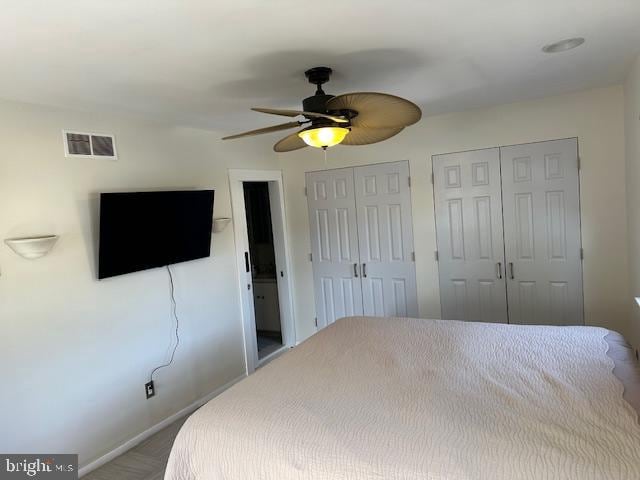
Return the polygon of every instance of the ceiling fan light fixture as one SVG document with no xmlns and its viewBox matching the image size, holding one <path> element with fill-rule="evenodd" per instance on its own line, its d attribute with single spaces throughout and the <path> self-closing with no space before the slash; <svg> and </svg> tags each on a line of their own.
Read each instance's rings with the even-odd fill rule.
<svg viewBox="0 0 640 480">
<path fill-rule="evenodd" d="M 298 136 L 309 146 L 317 148 L 325 148 L 334 146 L 342 142 L 350 131 L 347 127 L 327 126 L 324 127 L 308 128 L 298 133 Z"/>
</svg>

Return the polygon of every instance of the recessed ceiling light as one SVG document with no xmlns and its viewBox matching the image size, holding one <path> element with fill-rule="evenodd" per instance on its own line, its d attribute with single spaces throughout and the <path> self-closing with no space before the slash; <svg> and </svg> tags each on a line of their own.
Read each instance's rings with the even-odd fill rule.
<svg viewBox="0 0 640 480">
<path fill-rule="evenodd" d="M 563 40 L 553 43 L 547 45 L 542 48 L 542 51 L 546 53 L 556 53 L 561 52 L 575 48 L 581 45 L 585 42 L 585 39 L 581 37 L 572 38 Z"/>
</svg>

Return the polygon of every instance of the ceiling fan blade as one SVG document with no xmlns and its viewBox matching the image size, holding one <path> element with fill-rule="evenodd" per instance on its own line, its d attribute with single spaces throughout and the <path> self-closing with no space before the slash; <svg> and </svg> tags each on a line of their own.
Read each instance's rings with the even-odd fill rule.
<svg viewBox="0 0 640 480">
<path fill-rule="evenodd" d="M 269 133 L 292 128 L 297 128 L 305 122 L 294 121 L 272 126 L 249 131 L 238 134 L 233 135 L 222 138 L 222 140 L 227 140 L 262 134 Z"/>
<path fill-rule="evenodd" d="M 373 92 L 355 92 L 336 96 L 328 101 L 326 107 L 328 111 L 337 111 L 346 109 L 358 112 L 357 116 L 351 120 L 351 125 L 355 127 L 376 128 L 380 129 L 404 127 L 411 125 L 419 121 L 422 115 L 420 108 L 408 100 L 392 95 Z"/>
<path fill-rule="evenodd" d="M 342 116 L 336 115 L 332 115 L 320 113 L 304 111 L 283 109 L 259 108 L 251 108 L 251 110 L 258 112 L 270 114 L 294 117 L 296 116 L 303 115 L 309 117 L 327 118 L 337 123 L 348 123 L 349 120 Z"/>
<path fill-rule="evenodd" d="M 274 146 L 274 151 L 279 152 L 287 152 L 297 150 L 305 147 L 308 145 L 298 136 L 297 132 L 284 138 L 278 142 Z"/>
<path fill-rule="evenodd" d="M 374 128 L 352 127 L 350 132 L 339 145 L 347 145 L 351 146 L 360 145 L 367 145 L 383 141 L 394 136 L 402 131 L 405 127 L 389 128 Z"/>
</svg>

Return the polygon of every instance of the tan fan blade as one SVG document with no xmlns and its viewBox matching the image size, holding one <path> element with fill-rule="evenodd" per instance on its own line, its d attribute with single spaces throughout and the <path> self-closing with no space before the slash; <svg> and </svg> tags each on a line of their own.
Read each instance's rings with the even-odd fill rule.
<svg viewBox="0 0 640 480">
<path fill-rule="evenodd" d="M 341 145 L 348 145 L 352 146 L 357 145 L 367 145 L 383 141 L 394 136 L 402 131 L 405 127 L 391 128 L 372 128 L 352 127 L 350 132 L 340 144 Z"/>
<path fill-rule="evenodd" d="M 274 146 L 274 151 L 279 152 L 287 152 L 297 150 L 303 148 L 307 146 L 305 142 L 298 136 L 298 133 L 294 133 L 284 138 L 278 142 Z"/>
<path fill-rule="evenodd" d="M 309 117 L 326 118 L 338 123 L 348 123 L 348 119 L 341 116 L 331 115 L 320 113 L 303 111 L 282 109 L 258 108 L 252 108 L 251 110 L 258 112 L 270 114 L 288 116 L 293 117 L 297 116 L 302 115 Z"/>
<path fill-rule="evenodd" d="M 371 92 L 358 92 L 338 95 L 327 102 L 327 111 L 337 111 L 347 109 L 358 112 L 357 116 L 351 120 L 351 125 L 355 127 L 382 128 L 393 128 L 409 126 L 419 121 L 422 114 L 418 106 L 407 100 L 393 95 Z"/>
<path fill-rule="evenodd" d="M 243 137 L 269 133 L 292 128 L 296 128 L 300 126 L 303 122 L 290 122 L 286 123 L 263 128 L 245 132 L 238 134 L 233 135 L 222 138 L 222 140 L 226 140 L 239 138 Z"/>
</svg>

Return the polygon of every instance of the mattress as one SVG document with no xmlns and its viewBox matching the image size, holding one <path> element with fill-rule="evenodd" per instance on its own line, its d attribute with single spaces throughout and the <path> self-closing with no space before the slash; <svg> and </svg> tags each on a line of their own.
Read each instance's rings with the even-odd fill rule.
<svg viewBox="0 0 640 480">
<path fill-rule="evenodd" d="M 421 319 L 353 317 L 339 320 L 206 404 L 189 418 L 177 436 L 166 469 L 165 480 L 326 479 L 363 479 L 514 480 L 523 479 L 636 480 L 640 477 L 640 427 L 637 414 L 624 396 L 630 393 L 613 372 L 622 377 L 632 375 L 621 338 L 602 328 L 504 325 Z"/>
<path fill-rule="evenodd" d="M 604 337 L 608 345 L 607 355 L 614 361 L 614 368 L 613 373 L 622 383 L 624 387 L 624 392 L 623 397 L 634 409 L 640 418 L 640 364 L 637 360 L 634 349 L 626 341 L 623 336 L 616 332 L 611 332 Z"/>
</svg>

